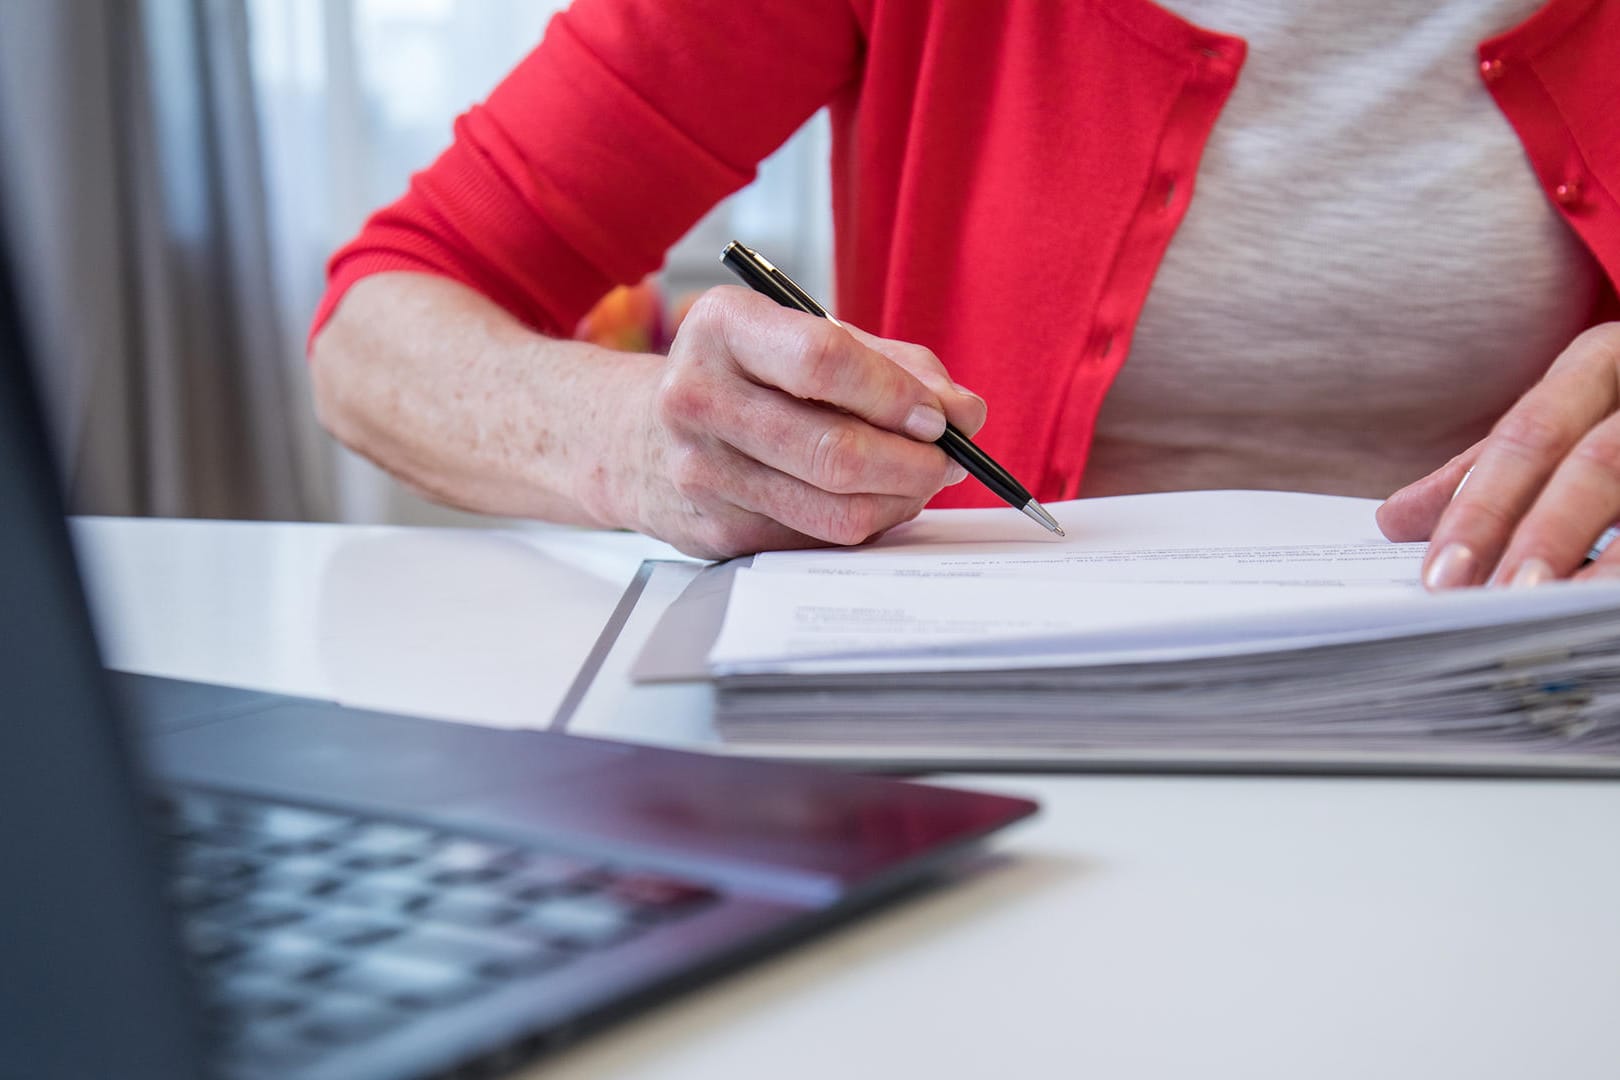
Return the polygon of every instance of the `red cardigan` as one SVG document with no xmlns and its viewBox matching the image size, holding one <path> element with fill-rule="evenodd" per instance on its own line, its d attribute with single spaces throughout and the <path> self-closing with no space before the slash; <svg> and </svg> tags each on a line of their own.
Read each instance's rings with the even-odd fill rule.
<svg viewBox="0 0 1620 1080">
<path fill-rule="evenodd" d="M 471 285 L 536 329 L 565 335 L 606 290 L 656 270 L 671 244 L 717 200 L 752 179 L 754 166 L 822 105 L 830 105 L 839 315 L 866 329 L 933 347 L 959 381 L 984 395 L 992 408 L 979 443 L 1047 501 L 1076 495 L 1100 402 L 1124 358 L 1154 271 L 1191 198 L 1201 150 L 1245 60 L 1245 42 L 1198 28 L 1146 0 L 981 3 L 920 0 L 578 0 L 490 98 L 457 121 L 455 143 L 334 257 L 317 329 L 357 278 L 391 269 L 436 273 Z M 1479 46 L 1479 75 L 1516 131 L 1542 187 L 1616 283 L 1620 267 L 1620 0 L 1554 0 L 1522 25 Z M 947 487 L 935 505 L 993 503 L 981 485 Z"/>
</svg>

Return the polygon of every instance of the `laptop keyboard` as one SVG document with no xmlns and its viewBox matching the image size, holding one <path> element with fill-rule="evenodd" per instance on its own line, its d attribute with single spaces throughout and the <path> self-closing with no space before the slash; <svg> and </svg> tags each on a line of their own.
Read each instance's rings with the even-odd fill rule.
<svg viewBox="0 0 1620 1080">
<path fill-rule="evenodd" d="M 229 1055 L 258 1063 L 289 1064 L 380 1035 L 428 1011 L 460 1004 L 518 980 L 542 979 L 698 911 L 719 897 L 705 884 L 528 846 L 514 846 L 439 830 L 211 793 L 184 792 L 160 801 L 160 824 L 173 843 L 173 896 L 182 910 L 187 951 L 203 977 L 210 1022 Z"/>
</svg>

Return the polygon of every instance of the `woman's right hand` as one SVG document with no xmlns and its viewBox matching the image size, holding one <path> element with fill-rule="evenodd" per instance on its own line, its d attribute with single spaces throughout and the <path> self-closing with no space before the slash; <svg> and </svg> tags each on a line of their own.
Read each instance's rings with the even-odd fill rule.
<svg viewBox="0 0 1620 1080">
<path fill-rule="evenodd" d="M 640 419 L 638 482 L 613 515 L 696 556 L 724 557 L 761 550 L 860 543 L 915 515 L 940 488 L 963 479 L 966 473 L 934 444 L 948 421 L 971 436 L 986 418 L 983 400 L 953 383 L 934 354 L 921 346 L 877 338 L 841 324 L 793 311 L 741 287 L 711 289 L 698 300 L 684 320 Z"/>
</svg>

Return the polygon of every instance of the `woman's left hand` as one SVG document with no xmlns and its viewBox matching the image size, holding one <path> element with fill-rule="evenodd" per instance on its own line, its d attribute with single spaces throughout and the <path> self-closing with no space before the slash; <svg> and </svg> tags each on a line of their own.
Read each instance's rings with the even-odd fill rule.
<svg viewBox="0 0 1620 1080">
<path fill-rule="evenodd" d="M 1507 412 L 1485 438 L 1441 468 L 1393 494 L 1378 510 L 1378 524 L 1389 540 L 1430 540 L 1422 574 L 1427 588 L 1442 589 L 1483 583 L 1525 585 L 1566 577 L 1620 576 L 1620 544 L 1615 544 L 1594 563 L 1581 568 L 1589 550 L 1606 528 L 1620 520 L 1620 321 L 1587 329 L 1557 358 L 1544 377 Z"/>
</svg>

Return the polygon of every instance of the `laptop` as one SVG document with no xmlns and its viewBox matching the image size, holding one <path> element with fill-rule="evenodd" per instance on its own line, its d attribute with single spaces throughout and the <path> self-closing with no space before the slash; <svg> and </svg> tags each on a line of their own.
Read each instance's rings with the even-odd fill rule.
<svg viewBox="0 0 1620 1080">
<path fill-rule="evenodd" d="M 0 664 L 5 704 L 0 716 L 0 1078 L 168 1080 L 210 1076 L 346 1080 L 495 1075 L 626 1015 L 924 885 L 989 834 L 1033 812 L 1032 802 L 797 766 L 749 762 L 547 733 L 495 730 L 350 709 L 332 703 L 103 671 L 70 545 L 0 244 Z"/>
</svg>

